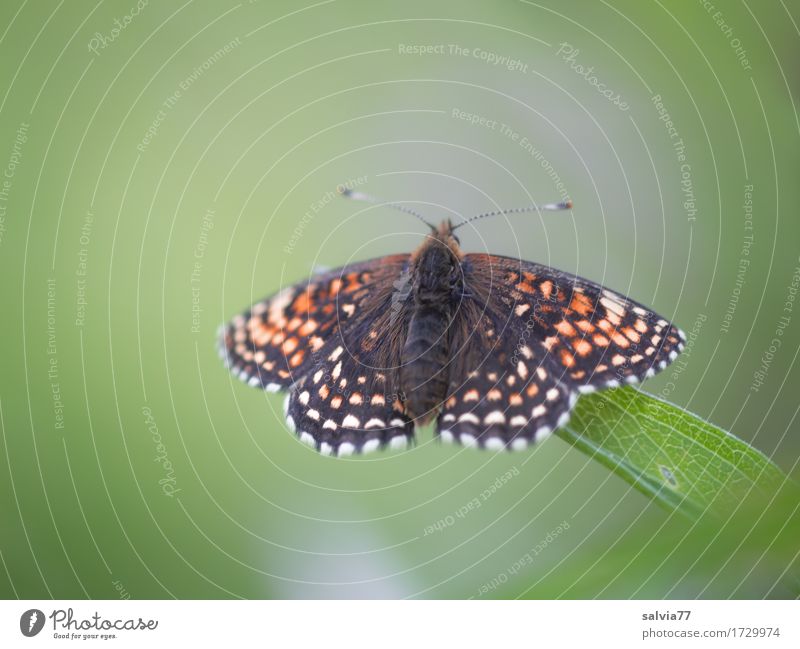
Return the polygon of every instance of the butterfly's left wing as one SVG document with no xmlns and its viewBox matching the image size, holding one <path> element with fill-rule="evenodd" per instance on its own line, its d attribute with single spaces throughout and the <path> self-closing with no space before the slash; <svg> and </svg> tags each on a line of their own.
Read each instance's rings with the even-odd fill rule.
<svg viewBox="0 0 800 649">
<path fill-rule="evenodd" d="M 286 421 L 300 439 L 325 454 L 342 455 L 373 450 L 383 446 L 399 448 L 413 439 L 413 425 L 406 415 L 397 379 L 408 295 L 408 255 L 395 255 L 358 263 L 315 276 L 263 300 L 232 321 L 220 334 L 220 352 L 233 373 L 250 385 L 272 391 L 287 389 Z"/>
<path fill-rule="evenodd" d="M 667 366 L 683 348 L 685 337 L 679 329 L 651 310 L 593 282 L 543 265 L 511 258 L 482 254 L 467 254 L 462 263 L 465 295 L 453 320 L 450 391 L 439 419 L 439 432 L 446 438 L 476 440 L 483 446 L 524 446 L 523 441 L 535 441 L 565 422 L 579 393 L 641 381 Z"/>
</svg>

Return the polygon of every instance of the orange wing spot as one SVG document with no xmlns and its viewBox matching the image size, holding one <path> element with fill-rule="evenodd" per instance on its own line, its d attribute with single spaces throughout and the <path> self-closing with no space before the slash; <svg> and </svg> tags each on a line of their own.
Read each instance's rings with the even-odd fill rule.
<svg viewBox="0 0 800 649">
<path fill-rule="evenodd" d="M 646 323 L 641 319 L 637 319 L 635 323 L 634 324 L 635 329 L 640 333 L 645 333 L 648 331 L 648 327 Z"/>
<path fill-rule="evenodd" d="M 606 319 L 598 320 L 598 327 L 605 332 L 609 334 L 615 330 L 613 325 Z"/>
<path fill-rule="evenodd" d="M 447 409 L 451 409 L 455 406 L 457 402 L 455 396 L 450 396 L 452 397 L 448 398 L 445 404 L 445 408 Z"/>
<path fill-rule="evenodd" d="M 591 353 L 593 347 L 586 339 L 581 339 L 576 341 L 573 345 L 573 347 L 579 356 L 586 356 Z"/>
<path fill-rule="evenodd" d="M 574 379 L 580 379 L 584 378 L 586 374 L 585 370 L 580 370 L 571 373 L 571 377 Z"/>
<path fill-rule="evenodd" d="M 509 272 L 506 278 L 507 283 L 512 283 L 517 282 L 519 278 L 519 274 L 515 272 L 511 271 L 513 272 Z"/>
<path fill-rule="evenodd" d="M 628 339 L 629 339 L 633 342 L 638 343 L 641 337 L 634 329 L 630 327 L 622 328 L 622 331 Z"/>
<path fill-rule="evenodd" d="M 290 362 L 290 366 L 294 368 L 298 367 L 303 362 L 304 356 L 304 350 L 299 350 L 291 357 Z"/>
<path fill-rule="evenodd" d="M 561 334 L 568 337 L 575 336 L 576 332 L 573 326 L 566 320 L 563 320 L 555 325 L 555 329 Z"/>
<path fill-rule="evenodd" d="M 253 342 L 258 346 L 263 346 L 269 343 L 274 333 L 274 330 L 263 325 L 256 329 L 252 331 L 252 336 Z"/>
<path fill-rule="evenodd" d="M 599 364 L 595 369 L 596 372 L 599 373 L 605 372 L 608 368 L 606 364 Z"/>
<path fill-rule="evenodd" d="M 612 335 L 612 339 L 619 347 L 626 348 L 630 345 L 630 342 L 625 336 L 618 332 L 616 332 Z"/>
<path fill-rule="evenodd" d="M 594 310 L 591 302 L 587 296 L 581 293 L 574 293 L 570 304 L 570 308 L 581 315 L 587 316 Z"/>
<path fill-rule="evenodd" d="M 312 290 L 309 286 L 305 291 L 299 294 L 292 304 L 291 309 L 294 312 L 300 314 L 307 314 L 311 309 L 312 304 L 311 297 Z"/>
<path fill-rule="evenodd" d="M 510 405 L 515 406 L 521 406 L 523 403 L 523 399 L 519 393 L 512 393 L 509 398 Z"/>
<path fill-rule="evenodd" d="M 478 392 L 475 388 L 471 390 L 467 391 L 463 398 L 464 402 L 473 401 L 479 401 L 479 396 Z"/>
<path fill-rule="evenodd" d="M 547 280 L 540 284 L 540 289 L 545 299 L 549 299 L 552 293 L 553 289 L 553 285 L 551 281 Z"/>
<path fill-rule="evenodd" d="M 526 393 L 528 397 L 533 397 L 537 395 L 539 391 L 539 389 L 538 384 L 532 382 L 526 390 Z"/>
<path fill-rule="evenodd" d="M 405 409 L 402 403 L 399 399 L 395 399 L 393 403 L 393 410 L 402 413 L 406 410 Z"/>
<path fill-rule="evenodd" d="M 363 287 L 363 284 L 358 280 L 360 279 L 358 273 L 349 273 L 345 278 L 347 285 L 345 289 L 345 293 L 351 293 Z"/>
<path fill-rule="evenodd" d="M 313 351 L 318 351 L 324 344 L 324 340 L 317 336 L 312 336 L 310 339 L 310 344 Z"/>
<path fill-rule="evenodd" d="M 282 348 L 283 353 L 287 355 L 292 353 L 296 349 L 298 345 L 298 340 L 293 337 L 288 339 L 283 343 Z"/>
<path fill-rule="evenodd" d="M 592 333 L 595 329 L 594 325 L 591 321 L 583 319 L 585 320 L 580 320 L 576 322 L 576 326 L 583 331 L 587 333 Z"/>
<path fill-rule="evenodd" d="M 612 365 L 617 366 L 624 364 L 626 360 L 624 356 L 620 354 L 617 354 L 612 357 Z"/>
<path fill-rule="evenodd" d="M 272 345 L 277 347 L 278 346 L 282 344 L 286 337 L 284 333 L 280 330 L 272 339 Z"/>
<path fill-rule="evenodd" d="M 349 399 L 349 403 L 353 405 L 359 405 L 363 403 L 363 399 L 362 394 L 358 392 L 354 392 L 350 397 Z"/>
<path fill-rule="evenodd" d="M 524 293 L 531 294 L 535 293 L 534 287 L 530 284 L 526 282 L 521 282 L 516 284 L 515 288 L 520 291 Z"/>
<path fill-rule="evenodd" d="M 318 325 L 316 321 L 312 319 L 308 319 L 299 329 L 298 334 L 302 336 L 307 336 L 312 333 L 317 329 Z"/>
<path fill-rule="evenodd" d="M 279 369 L 278 374 L 280 378 L 287 379 L 291 376 L 290 372 L 284 370 L 280 370 Z"/>
<path fill-rule="evenodd" d="M 552 336 L 545 338 L 544 345 L 545 348 L 549 351 L 557 344 L 559 340 L 557 336 Z"/>
<path fill-rule="evenodd" d="M 525 281 L 529 282 L 533 282 L 536 280 L 536 276 L 532 273 L 524 270 L 522 274 Z"/>
<path fill-rule="evenodd" d="M 604 347 L 608 345 L 610 341 L 604 336 L 600 334 L 596 334 L 593 338 L 594 343 L 599 346 Z"/>
<path fill-rule="evenodd" d="M 337 278 L 331 282 L 329 290 L 329 294 L 332 296 L 336 296 L 339 292 L 342 286 L 342 280 Z"/>
<path fill-rule="evenodd" d="M 274 361 L 265 361 L 262 365 L 262 367 L 268 371 L 272 371 L 274 369 L 275 363 Z"/>
<path fill-rule="evenodd" d="M 295 331 L 297 329 L 301 326 L 303 322 L 302 318 L 298 317 L 294 317 L 289 322 L 287 326 L 287 330 L 291 332 Z"/>
<path fill-rule="evenodd" d="M 621 322 L 621 318 L 619 315 L 612 311 L 607 311 L 607 315 L 606 316 L 611 323 L 616 326 L 618 326 Z"/>
<path fill-rule="evenodd" d="M 335 395 L 331 400 L 331 406 L 335 409 L 339 409 L 343 401 L 342 397 L 338 395 Z"/>
<path fill-rule="evenodd" d="M 487 399 L 491 401 L 496 401 L 500 399 L 501 399 L 502 395 L 501 391 L 497 389 L 491 389 L 487 394 Z"/>
<path fill-rule="evenodd" d="M 335 306 L 331 303 L 327 303 L 322 309 L 322 313 L 326 315 L 330 315 L 333 313 Z"/>
<path fill-rule="evenodd" d="M 329 388 L 324 383 L 319 389 L 318 393 L 321 396 L 323 400 L 326 400 L 330 393 Z"/>
<path fill-rule="evenodd" d="M 563 365 L 568 368 L 575 366 L 575 359 L 573 355 L 566 350 L 562 350 L 561 355 L 561 360 Z"/>
</svg>

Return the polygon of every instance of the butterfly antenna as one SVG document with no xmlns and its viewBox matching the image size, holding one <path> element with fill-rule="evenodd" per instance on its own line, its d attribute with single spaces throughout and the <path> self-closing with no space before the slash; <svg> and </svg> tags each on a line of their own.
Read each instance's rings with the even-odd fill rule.
<svg viewBox="0 0 800 649">
<path fill-rule="evenodd" d="M 436 227 L 431 224 L 421 215 L 415 211 L 409 208 L 396 203 L 386 202 L 361 192 L 356 192 L 340 185 L 337 190 L 341 195 L 352 200 L 362 201 L 391 208 L 414 216 L 424 223 L 434 231 L 436 231 Z"/>
<path fill-rule="evenodd" d="M 549 211 L 556 211 L 572 209 L 574 203 L 570 200 L 557 203 L 550 203 L 542 205 L 533 205 L 521 208 L 514 208 L 495 211 L 485 213 L 474 216 L 458 224 L 452 228 L 454 230 L 476 220 L 488 217 L 503 215 L 532 212 Z"/>
</svg>

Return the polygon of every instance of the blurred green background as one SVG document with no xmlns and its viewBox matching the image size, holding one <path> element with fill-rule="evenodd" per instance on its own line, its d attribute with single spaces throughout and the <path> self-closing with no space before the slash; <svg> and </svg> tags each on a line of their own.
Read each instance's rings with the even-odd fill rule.
<svg viewBox="0 0 800 649">
<path fill-rule="evenodd" d="M 341 461 L 319 456 L 296 441 L 283 424 L 282 398 L 243 386 L 224 369 L 215 352 L 216 327 L 256 300 L 323 267 L 413 249 L 424 229 L 411 217 L 330 197 L 337 183 L 356 179 L 364 191 L 413 205 L 434 219 L 572 197 L 572 213 L 487 219 L 461 236 L 464 249 L 517 255 L 581 274 L 647 303 L 697 336 L 680 364 L 646 383 L 644 389 L 689 409 L 757 446 L 796 479 L 800 447 L 798 419 L 800 304 L 789 301 L 799 264 L 798 3 L 606 2 L 242 2 L 122 2 L 3 3 L 0 7 L 0 258 L 3 280 L 0 479 L 0 592 L 5 597 L 56 598 L 631 597 L 796 597 L 798 503 L 783 502 L 727 520 L 686 521 L 659 508 L 598 464 L 555 438 L 524 454 L 490 454 L 436 445 L 427 429 L 411 451 Z M 465 514 L 467 504 L 510 471 L 502 487 Z"/>
</svg>

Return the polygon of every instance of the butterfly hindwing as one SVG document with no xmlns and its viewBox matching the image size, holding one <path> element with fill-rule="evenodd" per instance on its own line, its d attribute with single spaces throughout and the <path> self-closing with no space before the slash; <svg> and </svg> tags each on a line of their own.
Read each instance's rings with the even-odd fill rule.
<svg viewBox="0 0 800 649">
<path fill-rule="evenodd" d="M 457 374 L 451 377 L 448 394 L 437 422 L 439 436 L 443 442 L 456 442 L 466 445 L 498 450 L 506 447 L 520 451 L 530 444 L 547 438 L 556 427 L 564 424 L 577 397 L 570 386 L 558 380 L 557 373 L 550 368 L 546 355 L 530 345 L 525 344 L 512 351 L 488 348 L 491 352 L 480 361 L 471 363 L 472 370 L 465 375 Z"/>
<path fill-rule="evenodd" d="M 344 345 L 335 344 L 326 349 L 326 354 L 314 368 L 293 386 L 287 398 L 286 413 L 289 425 L 302 441 L 326 455 L 346 456 L 354 453 L 369 452 L 382 448 L 404 449 L 413 439 L 414 425 L 407 416 L 391 371 L 373 371 L 344 349 Z"/>
</svg>

